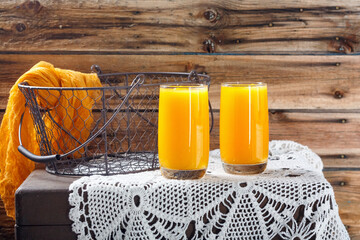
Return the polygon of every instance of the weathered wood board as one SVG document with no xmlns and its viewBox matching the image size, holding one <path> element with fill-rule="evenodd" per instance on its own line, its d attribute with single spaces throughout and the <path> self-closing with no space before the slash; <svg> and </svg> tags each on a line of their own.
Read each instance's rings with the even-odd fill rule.
<svg viewBox="0 0 360 240">
<path fill-rule="evenodd" d="M 360 240 L 360 213 L 359 209 L 360 203 L 360 193 L 359 189 L 360 185 L 360 176 L 359 171 L 325 171 L 324 174 L 327 180 L 330 182 L 334 189 L 336 201 L 339 207 L 339 213 L 342 220 L 344 224 L 347 229 L 352 240 Z"/>
<path fill-rule="evenodd" d="M 19 76 L 41 60 L 49 61 L 56 67 L 76 70 L 84 72 L 91 72 L 90 67 L 94 64 L 100 65 L 104 73 L 125 72 L 166 71 L 187 72 L 195 69 L 199 72 L 205 72 L 211 76 L 210 98 L 214 108 L 219 110 L 220 92 L 220 86 L 222 82 L 237 81 L 262 81 L 268 83 L 269 93 L 269 109 L 315 109 L 360 110 L 360 75 L 360 56 L 276 56 L 271 55 L 261 56 L 244 56 L 240 55 L 234 56 L 223 55 L 219 56 L 175 55 L 105 55 L 101 54 L 71 55 L 9 54 L 0 54 L 0 109 L 5 109 L 9 90 Z"/>
<path fill-rule="evenodd" d="M 0 51 L 55 51 L 62 50 L 75 51 L 144 52 L 148 53 L 155 52 L 196 52 L 209 53 L 216 52 L 229 53 L 240 52 L 275 53 L 353 53 L 359 51 L 360 7 L 356 0 L 342 1 L 323 0 L 319 1 L 267 1 L 265 5 L 263 1 L 225 1 L 217 0 L 207 1 L 203 0 L 195 1 L 115 1 L 58 1 L 54 0 L 40 1 L 16 1 L 4 0 L 0 6 Z"/>
<path fill-rule="evenodd" d="M 322 159 L 326 168 L 349 168 L 360 169 L 360 150 L 357 145 L 360 141 L 360 114 L 356 113 L 310 113 L 296 112 L 274 111 L 269 113 L 270 131 L 270 140 L 292 140 L 307 146 L 319 155 Z M 214 128 L 210 136 L 210 149 L 215 149 L 219 148 L 219 111 L 214 110 Z M 0 112 L 0 121 L 4 113 Z"/>
<path fill-rule="evenodd" d="M 270 135 L 270 140 L 292 140 L 307 146 L 315 152 L 322 158 L 325 167 L 338 168 L 360 168 L 360 150 L 358 147 L 360 140 L 360 114 L 354 113 L 312 113 L 290 112 L 279 112 L 275 111 L 269 113 Z M 219 113 L 215 113 L 215 126 L 211 135 L 211 149 L 219 148 Z"/>
<path fill-rule="evenodd" d="M 5 240 L 10 239 L 14 239 L 14 227 L 15 223 L 13 219 L 7 216 L 6 215 L 6 214 L 2 200 L 0 198 L 0 239 L 4 239 Z"/>
</svg>

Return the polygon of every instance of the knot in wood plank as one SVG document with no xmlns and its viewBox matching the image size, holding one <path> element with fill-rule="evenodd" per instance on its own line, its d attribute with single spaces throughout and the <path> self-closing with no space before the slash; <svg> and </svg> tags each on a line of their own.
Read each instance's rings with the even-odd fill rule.
<svg viewBox="0 0 360 240">
<path fill-rule="evenodd" d="M 205 11 L 203 15 L 204 15 L 205 19 L 209 20 L 211 22 L 216 22 L 219 18 L 218 19 L 218 14 L 216 10 L 210 9 L 209 9 Z"/>
<path fill-rule="evenodd" d="M 18 9 L 28 11 L 26 12 L 31 12 L 35 14 L 40 12 L 41 11 L 43 7 L 38 0 L 33 1 L 28 0 L 16 7 Z"/>
<path fill-rule="evenodd" d="M 203 42 L 204 50 L 209 53 L 214 53 L 215 51 L 215 45 L 214 41 L 213 41 L 209 39 L 208 39 Z"/>
<path fill-rule="evenodd" d="M 21 23 L 18 23 L 18 25 L 17 23 L 15 27 L 18 32 L 22 32 L 27 29 L 26 28 L 25 24 Z"/>
<path fill-rule="evenodd" d="M 348 54 L 356 51 L 357 45 L 358 47 L 359 42 L 357 38 L 356 34 L 351 34 L 344 37 L 335 37 L 331 44 L 335 51 L 342 53 Z"/>
<path fill-rule="evenodd" d="M 344 92 L 340 90 L 336 90 L 334 93 L 334 98 L 339 99 L 343 98 L 344 96 Z"/>
</svg>

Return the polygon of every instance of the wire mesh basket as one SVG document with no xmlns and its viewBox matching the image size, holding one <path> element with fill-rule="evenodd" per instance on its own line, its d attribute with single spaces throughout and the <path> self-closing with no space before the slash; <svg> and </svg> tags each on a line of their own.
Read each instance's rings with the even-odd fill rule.
<svg viewBox="0 0 360 240">
<path fill-rule="evenodd" d="M 131 173 L 155 169 L 159 169 L 157 150 L 157 135 L 159 88 L 161 84 L 195 82 L 210 85 L 210 76 L 202 74 L 198 74 L 194 71 L 187 73 L 148 72 L 144 73 L 119 73 L 103 74 L 97 65 L 93 65 L 91 70 L 96 71 L 102 84 L 100 88 L 57 88 L 30 86 L 24 83 L 18 85 L 25 98 L 33 120 L 40 151 L 40 156 L 33 154 L 22 146 L 20 133 L 20 142 L 19 151 L 28 158 L 36 162 L 46 163 L 46 170 L 51 173 L 62 175 L 92 175 L 96 174 L 107 175 Z M 22 118 L 19 128 L 21 133 Z"/>
</svg>

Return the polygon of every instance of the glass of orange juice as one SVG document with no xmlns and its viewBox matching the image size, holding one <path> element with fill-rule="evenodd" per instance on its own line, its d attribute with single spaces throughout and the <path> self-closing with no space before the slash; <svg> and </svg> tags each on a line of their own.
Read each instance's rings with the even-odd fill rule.
<svg viewBox="0 0 360 240">
<path fill-rule="evenodd" d="M 208 95 L 208 86 L 205 84 L 191 84 L 182 83 L 178 84 L 160 85 L 158 128 L 158 153 L 161 172 L 164 177 L 175 179 L 197 179 L 202 177 L 205 173 L 208 165 L 209 153 L 209 118 Z"/>
<path fill-rule="evenodd" d="M 236 174 L 254 174 L 263 172 L 267 164 L 269 139 L 268 104 L 267 97 L 267 85 L 261 82 L 253 83 L 239 83 L 223 83 L 221 86 L 220 111 L 220 153 L 224 169 L 227 173 Z"/>
</svg>

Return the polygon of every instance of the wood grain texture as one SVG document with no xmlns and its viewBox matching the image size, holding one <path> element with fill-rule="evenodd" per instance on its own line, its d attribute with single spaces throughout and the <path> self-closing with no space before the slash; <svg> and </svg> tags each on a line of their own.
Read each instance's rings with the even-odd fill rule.
<svg viewBox="0 0 360 240">
<path fill-rule="evenodd" d="M 220 91 L 221 82 L 238 81 L 263 81 L 268 83 L 269 99 L 269 108 L 274 109 L 339 109 L 360 110 L 360 81 L 357 81 L 360 77 L 360 56 L 239 56 L 212 56 L 178 55 L 100 55 L 93 54 L 85 55 L 46 55 L 0 54 L 0 109 L 5 109 L 10 87 L 15 83 L 16 79 L 39 61 L 44 60 L 51 62 L 57 67 L 89 72 L 92 64 L 99 64 L 102 68 L 104 73 L 118 72 L 163 71 L 188 72 L 195 68 L 198 72 L 205 72 L 211 76 L 210 98 L 215 109 L 219 109 Z"/>
<path fill-rule="evenodd" d="M 134 52 L 211 52 L 232 53 L 236 52 L 307 53 L 353 53 L 359 51 L 360 8 L 356 0 L 342 1 L 323 0 L 319 1 L 297 1 L 293 0 L 269 1 L 265 4 L 261 1 L 229 1 L 225 2 L 220 0 L 176 1 L 161 0 L 157 1 L 117 1 L 113 0 L 69 1 L 44 0 L 34 1 L 13 1 L 5 0 L 0 7 L 0 51 L 56 51 L 60 50 L 77 51 L 106 51 L 115 52 L 119 51 Z"/>
<path fill-rule="evenodd" d="M 14 239 L 14 229 L 15 221 L 11 218 L 7 216 L 4 208 L 3 202 L 0 197 L 0 239 L 6 240 L 9 239 Z"/>
<path fill-rule="evenodd" d="M 326 179 L 330 182 L 334 189 L 336 201 L 339 207 L 339 213 L 341 218 L 349 233 L 352 240 L 360 240 L 360 190 L 359 192 L 360 184 L 360 176 L 359 171 L 328 171 L 324 173 Z"/>
</svg>

